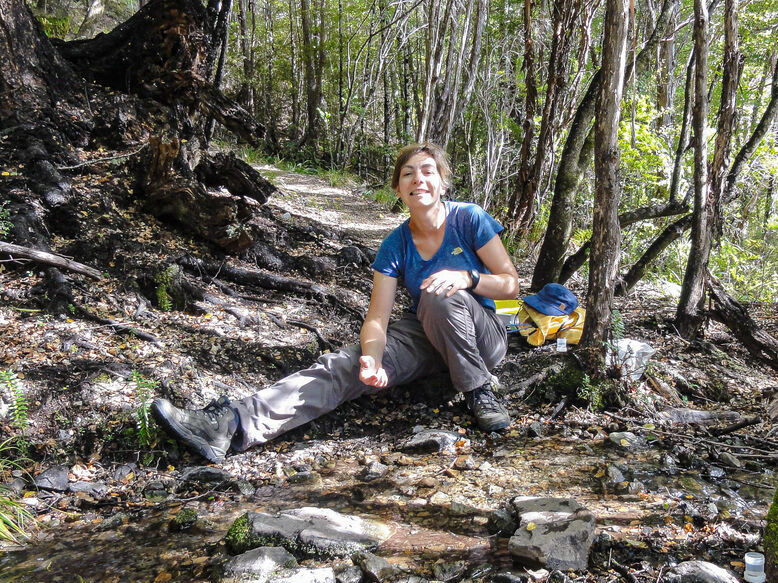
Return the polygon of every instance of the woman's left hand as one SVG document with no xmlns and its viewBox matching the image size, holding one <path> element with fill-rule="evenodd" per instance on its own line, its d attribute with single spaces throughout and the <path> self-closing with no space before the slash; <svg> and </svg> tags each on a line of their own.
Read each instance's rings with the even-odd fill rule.
<svg viewBox="0 0 778 583">
<path fill-rule="evenodd" d="M 420 287 L 422 291 L 426 291 L 438 295 L 445 293 L 448 298 L 458 291 L 468 289 L 471 284 L 471 278 L 468 271 L 462 270 L 441 270 L 429 276 L 423 280 Z"/>
</svg>

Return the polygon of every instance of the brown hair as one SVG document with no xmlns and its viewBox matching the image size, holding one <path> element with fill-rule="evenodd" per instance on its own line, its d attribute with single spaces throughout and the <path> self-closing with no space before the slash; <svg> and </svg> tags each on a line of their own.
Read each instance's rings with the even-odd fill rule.
<svg viewBox="0 0 778 583">
<path fill-rule="evenodd" d="M 443 186 L 448 189 L 450 186 L 452 172 L 448 160 L 448 155 L 441 147 L 435 144 L 427 142 L 410 144 L 404 147 L 398 152 L 391 181 L 391 188 L 396 190 L 399 184 L 399 180 L 401 171 L 411 157 L 423 152 L 433 158 L 436 164 Z"/>
</svg>

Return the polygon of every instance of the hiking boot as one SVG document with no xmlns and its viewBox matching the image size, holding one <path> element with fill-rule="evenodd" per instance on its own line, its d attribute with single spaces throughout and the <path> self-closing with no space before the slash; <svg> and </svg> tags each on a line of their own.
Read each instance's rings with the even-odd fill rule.
<svg viewBox="0 0 778 583">
<path fill-rule="evenodd" d="M 484 431 L 490 432 L 506 428 L 510 425 L 511 419 L 507 410 L 502 404 L 491 388 L 491 383 L 465 393 L 465 401 L 468 408 L 475 416 L 478 426 Z"/>
<path fill-rule="evenodd" d="M 230 446 L 232 438 L 239 426 L 239 418 L 236 411 L 229 406 L 229 400 L 224 396 L 200 410 L 188 410 L 175 407 L 168 400 L 159 398 L 155 399 L 151 407 L 152 414 L 157 422 L 173 437 L 184 443 L 191 449 L 210 461 L 216 463 L 223 461 Z"/>
</svg>

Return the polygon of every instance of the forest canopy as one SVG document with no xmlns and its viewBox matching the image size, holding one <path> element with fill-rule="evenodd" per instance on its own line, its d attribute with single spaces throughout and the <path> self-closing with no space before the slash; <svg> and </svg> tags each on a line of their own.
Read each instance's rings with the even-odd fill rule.
<svg viewBox="0 0 778 583">
<path fill-rule="evenodd" d="M 237 143 L 249 160 L 264 156 L 309 169 L 357 172 L 380 196 L 394 152 L 408 141 L 428 139 L 444 144 L 450 152 L 455 168 L 455 197 L 479 203 L 510 226 L 516 252 L 538 260 L 532 287 L 551 281 L 564 281 L 584 265 L 591 226 L 594 187 L 593 140 L 593 103 L 602 63 L 605 3 L 580 1 L 543 3 L 475 0 L 317 1 L 229 0 L 206 7 L 225 28 L 224 37 L 214 36 L 212 81 L 259 121 L 256 146 Z M 634 2 L 627 32 L 627 59 L 619 135 L 621 182 L 620 215 L 623 237 L 620 271 L 627 291 L 645 274 L 681 286 L 689 255 L 691 218 L 679 224 L 693 209 L 695 131 L 692 127 L 695 5 L 691 1 Z M 778 44 L 778 11 L 771 0 L 733 3 L 714 1 L 707 5 L 707 113 L 704 131 L 708 163 L 738 168 L 724 197 L 710 260 L 712 272 L 741 300 L 767 300 L 774 296 L 778 283 L 776 247 L 775 176 L 778 169 L 774 116 L 745 157 L 736 157 L 749 144 L 775 97 L 776 48 Z M 53 0 L 31 6 L 47 35 L 69 41 L 107 32 L 139 9 L 134 3 L 92 0 L 86 4 Z M 728 11 L 734 6 L 738 49 L 733 116 L 722 161 L 713 161 L 726 74 Z M 217 129 L 216 139 L 232 143 L 236 137 Z"/>
</svg>

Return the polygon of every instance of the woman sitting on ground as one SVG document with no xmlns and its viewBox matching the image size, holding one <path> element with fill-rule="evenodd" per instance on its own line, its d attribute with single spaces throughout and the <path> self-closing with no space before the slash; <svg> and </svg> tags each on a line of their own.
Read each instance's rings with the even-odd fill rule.
<svg viewBox="0 0 778 583">
<path fill-rule="evenodd" d="M 491 370 L 503 359 L 507 349 L 506 331 L 495 311 L 494 299 L 513 299 L 519 294 L 518 274 L 498 235 L 503 229 L 485 210 L 474 204 L 441 200 L 450 184 L 451 173 L 445 152 L 433 143 L 407 145 L 398 153 L 391 184 L 407 207 L 411 216 L 383 240 L 373 265 L 374 283 L 368 311 L 360 333 L 360 344 L 322 355 L 312 367 L 291 375 L 239 401 L 230 401 L 223 397 L 201 410 L 179 409 L 164 399 L 156 399 L 151 407 L 155 418 L 170 434 L 212 462 L 222 461 L 230 448 L 241 451 L 274 438 L 331 411 L 344 402 L 397 385 L 407 384 L 431 374 L 448 371 L 454 388 L 464 394 L 465 402 L 483 431 L 503 430 L 512 421 L 493 391 Z M 399 281 L 405 286 L 413 301 L 409 309 L 398 322 L 389 323 Z"/>
</svg>

